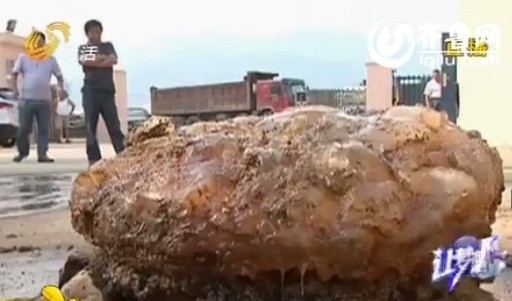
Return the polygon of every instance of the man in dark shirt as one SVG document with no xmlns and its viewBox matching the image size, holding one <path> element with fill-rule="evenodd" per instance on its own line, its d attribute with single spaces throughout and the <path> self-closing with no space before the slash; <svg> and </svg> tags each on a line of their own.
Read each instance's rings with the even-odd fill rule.
<svg viewBox="0 0 512 301">
<path fill-rule="evenodd" d="M 84 29 L 88 39 L 88 43 L 79 47 L 79 62 L 82 67 L 84 74 L 84 84 L 82 88 L 82 101 L 84 110 L 86 127 L 86 148 L 89 164 L 93 164 L 101 159 L 101 153 L 96 135 L 100 113 L 104 120 L 113 146 L 117 154 L 124 150 L 124 135 L 121 130 L 120 123 L 115 102 L 115 88 L 113 74 L 113 67 L 117 62 L 117 55 L 112 42 L 102 42 L 101 37 L 103 28 L 101 23 L 96 20 L 90 20 L 85 23 Z"/>
</svg>

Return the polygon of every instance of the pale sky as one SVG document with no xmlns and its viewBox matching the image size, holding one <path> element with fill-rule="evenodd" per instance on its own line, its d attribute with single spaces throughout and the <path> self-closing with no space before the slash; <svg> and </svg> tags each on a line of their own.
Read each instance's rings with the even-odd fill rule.
<svg viewBox="0 0 512 301">
<path fill-rule="evenodd" d="M 407 23 L 417 27 L 428 22 L 441 25 L 445 27 L 455 22 L 457 17 L 457 1 L 443 0 L 416 1 L 404 0 L 309 0 L 279 0 L 275 1 L 265 0 L 253 1 L 217 0 L 157 1 L 153 0 L 125 2 L 102 0 L 91 0 L 80 2 L 65 0 L 54 0 L 44 1 L 27 0 L 23 1 L 7 1 L 2 4 L 1 22 L 6 22 L 10 17 L 18 20 L 15 34 L 26 35 L 33 26 L 43 30 L 47 24 L 53 21 L 64 21 L 71 25 L 71 42 L 61 46 L 56 55 L 66 76 L 70 79 L 73 92 L 78 91 L 80 84 L 81 72 L 76 63 L 76 50 L 78 45 L 84 41 L 83 25 L 86 20 L 94 18 L 100 20 L 104 27 L 104 39 L 112 41 L 116 47 L 120 61 L 120 67 L 127 70 L 129 82 L 144 80 L 145 76 L 144 71 L 140 66 L 142 60 L 146 66 L 160 63 L 151 59 L 157 55 L 161 60 L 163 53 L 158 53 L 160 44 L 172 45 L 173 39 L 184 36 L 197 38 L 196 47 L 200 47 L 201 38 L 217 35 L 231 36 L 232 38 L 264 43 L 266 39 L 289 35 L 303 31 L 328 31 L 333 35 L 333 39 L 343 39 L 346 34 L 366 36 L 370 28 L 380 20 L 386 18 L 395 23 Z M 144 88 L 131 89 L 129 84 L 129 102 L 145 105 L 148 99 L 131 99 L 133 94 L 137 98 L 141 98 L 149 89 L 150 83 Z M 349 56 L 352 54 L 340 51 L 338 56 Z M 74 98 L 79 99 L 79 93 L 73 93 Z M 315 57 L 315 53 L 306 53 L 310 57 Z M 361 51 L 366 51 L 365 45 L 361 45 Z M 135 71 L 129 67 L 139 65 Z M 294 49 L 299 54 L 302 49 Z M 337 54 L 332 50 L 330 56 Z"/>
</svg>

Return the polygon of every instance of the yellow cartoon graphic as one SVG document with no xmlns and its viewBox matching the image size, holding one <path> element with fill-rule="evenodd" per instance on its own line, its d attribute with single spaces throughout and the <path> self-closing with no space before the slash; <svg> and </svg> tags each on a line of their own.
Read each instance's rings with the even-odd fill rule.
<svg viewBox="0 0 512 301">
<path fill-rule="evenodd" d="M 51 56 L 56 50 L 60 43 L 60 38 L 53 31 L 59 31 L 62 35 L 66 44 L 69 40 L 70 32 L 70 25 L 64 22 L 59 21 L 50 23 L 46 28 L 45 32 L 46 38 L 46 44 L 42 45 L 43 46 L 39 45 L 39 37 L 37 29 L 33 28 L 31 32 L 25 40 L 24 46 L 25 50 L 25 53 L 33 59 L 39 60 L 43 60 Z"/>
<path fill-rule="evenodd" d="M 65 300 L 64 294 L 61 291 L 57 286 L 53 285 L 48 285 L 44 287 L 43 288 L 41 292 L 41 293 L 45 300 L 46 301 L 80 301 L 76 299 Z"/>
</svg>

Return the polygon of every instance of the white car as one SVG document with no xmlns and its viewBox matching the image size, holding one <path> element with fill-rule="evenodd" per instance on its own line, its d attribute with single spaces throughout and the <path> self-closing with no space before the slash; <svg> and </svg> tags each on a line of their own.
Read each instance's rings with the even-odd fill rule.
<svg viewBox="0 0 512 301">
<path fill-rule="evenodd" d="M 18 107 L 19 101 L 14 97 L 14 93 L 10 89 L 6 88 L 0 88 L 0 147 L 12 147 L 16 141 L 16 137 L 19 125 L 18 120 Z"/>
</svg>

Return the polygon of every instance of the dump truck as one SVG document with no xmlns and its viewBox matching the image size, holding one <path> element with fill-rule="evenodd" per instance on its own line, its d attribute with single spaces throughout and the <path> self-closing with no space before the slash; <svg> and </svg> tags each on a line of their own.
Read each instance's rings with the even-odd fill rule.
<svg viewBox="0 0 512 301">
<path fill-rule="evenodd" d="M 238 116 L 257 115 L 270 115 L 276 112 L 280 112 L 289 107 L 303 105 L 307 102 L 306 95 L 307 88 L 303 79 L 280 78 L 278 73 L 250 71 L 245 76 L 243 81 L 165 88 L 150 87 L 151 99 L 151 115 L 172 117 L 178 125 L 185 124 L 191 124 L 198 121 L 211 120 L 219 121 Z"/>
</svg>

